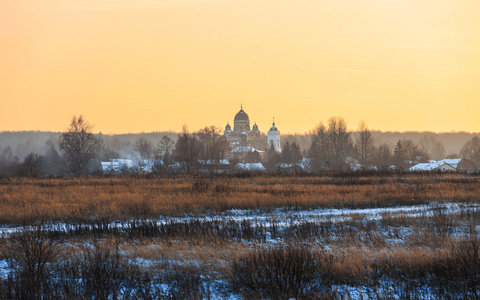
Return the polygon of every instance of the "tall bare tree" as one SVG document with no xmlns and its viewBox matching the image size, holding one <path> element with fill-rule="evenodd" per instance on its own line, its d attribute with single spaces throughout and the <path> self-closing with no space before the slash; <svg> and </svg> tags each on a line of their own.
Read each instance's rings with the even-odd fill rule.
<svg viewBox="0 0 480 300">
<path fill-rule="evenodd" d="M 201 158 L 205 160 L 205 161 L 210 160 L 214 161 L 218 163 L 220 160 L 224 159 L 227 152 L 230 148 L 230 146 L 225 136 L 220 132 L 222 132 L 220 128 L 213 126 L 208 127 L 208 126 L 196 132 L 196 135 L 199 139 L 202 144 L 201 151 Z"/>
<path fill-rule="evenodd" d="M 328 121 L 328 135 L 331 146 L 333 169 L 344 169 L 346 165 L 345 159 L 350 154 L 352 149 L 351 134 L 348 130 L 346 121 L 341 117 L 331 117 Z"/>
<path fill-rule="evenodd" d="M 309 156 L 313 159 L 312 166 L 313 170 L 316 171 L 324 170 L 329 168 L 329 153 L 330 155 L 327 130 L 322 121 L 312 132 L 312 140 L 309 151 Z"/>
<path fill-rule="evenodd" d="M 424 151 L 414 142 L 410 139 L 404 139 L 402 142 L 403 147 L 407 166 L 410 166 L 417 163 L 422 162 L 427 162 L 429 159 L 429 155 Z"/>
<path fill-rule="evenodd" d="M 281 155 L 281 159 L 283 163 L 297 163 L 302 160 L 302 157 L 300 147 L 296 142 L 289 143 L 288 141 L 283 145 Z"/>
<path fill-rule="evenodd" d="M 374 140 L 371 132 L 364 121 L 361 121 L 358 128 L 356 134 L 355 132 L 356 140 L 355 149 L 359 162 L 363 169 L 369 164 L 370 164 L 375 151 Z"/>
<path fill-rule="evenodd" d="M 188 129 L 186 125 L 184 125 L 182 134 L 180 134 L 175 145 L 174 154 L 175 160 L 184 164 L 184 171 L 188 173 L 192 171 L 194 166 L 194 162 L 198 159 L 201 151 L 201 143 L 195 135 L 189 133 Z"/>
<path fill-rule="evenodd" d="M 94 158 L 98 148 L 97 145 L 97 140 L 92 132 L 92 127 L 81 114 L 78 118 L 75 116 L 73 117 L 69 127 L 66 132 L 62 133 L 59 140 L 59 145 L 66 162 L 68 173 L 72 175 L 85 175 L 89 172 L 87 166 L 89 161 Z"/>
<path fill-rule="evenodd" d="M 476 165 L 478 169 L 480 166 L 480 139 L 478 136 L 474 136 L 473 138 L 466 142 L 464 146 L 462 148 L 460 154 L 462 158 L 470 159 L 473 163 L 477 164 Z"/>
<path fill-rule="evenodd" d="M 161 153 L 163 162 L 162 166 L 160 161 L 156 163 L 161 165 L 159 169 L 163 169 L 163 171 L 167 171 L 168 167 L 173 163 L 173 157 L 172 153 L 174 149 L 175 143 L 171 138 L 165 135 L 164 135 L 157 145 L 157 152 Z"/>
<path fill-rule="evenodd" d="M 153 151 L 153 146 L 151 142 L 146 139 L 142 137 L 141 137 L 137 139 L 135 143 L 134 150 L 138 152 L 142 160 L 143 159 L 148 159 L 150 155 Z"/>
<path fill-rule="evenodd" d="M 405 163 L 406 157 L 405 150 L 403 144 L 404 143 L 400 140 L 399 139 L 394 149 L 393 159 L 394 161 L 395 168 L 398 170 L 404 170 L 405 168 Z"/>
<path fill-rule="evenodd" d="M 432 158 L 436 160 L 444 159 L 446 156 L 446 151 L 444 146 L 442 142 L 439 141 L 436 134 L 434 133 L 424 133 L 421 137 L 419 141 L 420 147 L 422 151 L 428 154 Z"/>
<path fill-rule="evenodd" d="M 346 122 L 342 117 L 330 117 L 327 123 L 329 127 L 325 127 L 321 122 L 314 131 L 312 142 L 310 149 L 310 154 L 313 159 L 313 166 L 316 171 L 323 169 L 335 169 L 340 170 L 346 167 L 346 157 L 351 154 L 352 147 L 351 134 L 348 130 Z"/>
<path fill-rule="evenodd" d="M 390 165 L 391 166 L 393 161 L 390 147 L 386 144 L 382 144 L 380 145 L 379 145 L 375 152 L 375 156 L 373 160 L 378 170 L 379 169 L 390 169 Z"/>
<path fill-rule="evenodd" d="M 157 147 L 159 151 L 164 153 L 164 154 L 168 152 L 168 153 L 172 152 L 175 142 L 171 140 L 172 139 L 167 136 L 165 134 L 159 142 Z"/>
<path fill-rule="evenodd" d="M 38 154 L 34 153 L 30 153 L 30 154 L 26 156 L 22 164 L 22 175 L 29 177 L 36 177 L 40 176 L 43 172 L 42 163 L 42 157 Z"/>
<path fill-rule="evenodd" d="M 57 176 L 62 175 L 62 170 L 63 162 L 61 157 L 57 151 L 55 147 L 55 144 L 53 140 L 50 139 L 46 141 L 46 145 L 47 149 L 44 155 L 42 162 L 42 170 L 43 168 L 45 174 L 48 175 L 53 176 Z"/>
</svg>

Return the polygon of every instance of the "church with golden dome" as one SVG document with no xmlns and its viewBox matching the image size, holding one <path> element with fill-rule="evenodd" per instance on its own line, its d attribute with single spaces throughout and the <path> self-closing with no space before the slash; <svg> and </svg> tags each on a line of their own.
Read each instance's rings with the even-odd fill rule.
<svg viewBox="0 0 480 300">
<path fill-rule="evenodd" d="M 268 132 L 268 136 L 265 136 L 265 134 L 261 133 L 256 123 L 251 128 L 248 114 L 243 110 L 243 106 L 242 104 L 240 111 L 234 116 L 233 129 L 229 123 L 225 126 L 224 134 L 232 148 L 232 152 L 251 152 L 255 151 L 262 152 L 266 149 L 273 149 L 279 152 L 281 151 L 280 144 L 280 132 L 273 121 L 272 127 Z"/>
</svg>

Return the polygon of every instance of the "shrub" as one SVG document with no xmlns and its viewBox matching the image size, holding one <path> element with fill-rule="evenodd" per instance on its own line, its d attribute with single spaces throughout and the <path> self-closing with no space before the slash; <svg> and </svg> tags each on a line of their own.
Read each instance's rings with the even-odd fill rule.
<svg viewBox="0 0 480 300">
<path fill-rule="evenodd" d="M 285 299 L 293 297 L 297 298 L 316 294 L 321 291 L 322 283 L 322 271 L 324 261 L 320 255 L 314 253 L 303 246 L 299 245 L 281 245 L 275 248 L 266 248 L 256 249 L 251 253 L 233 262 L 231 272 L 231 280 L 235 288 L 240 290 L 244 294 L 249 297 L 261 298 L 265 297 L 279 299 Z"/>
<path fill-rule="evenodd" d="M 45 295 L 51 295 L 54 289 L 49 283 L 53 270 L 52 266 L 60 251 L 58 244 L 53 240 L 48 238 L 45 230 L 42 225 L 36 225 L 32 227 L 24 227 L 18 232 L 13 234 L 6 239 L 6 244 L 2 254 L 7 259 L 9 266 L 14 272 L 3 285 L 10 287 L 4 289 L 4 294 L 7 298 L 14 299 L 43 299 Z"/>
<path fill-rule="evenodd" d="M 92 299 L 117 299 L 119 290 L 125 287 L 134 287 L 139 276 L 139 270 L 120 257 L 118 244 L 113 245 L 97 244 L 92 248 L 87 248 L 84 252 L 80 259 L 74 262 L 78 267 L 79 273 L 79 277 L 84 288 L 85 298 Z"/>
<path fill-rule="evenodd" d="M 476 235 L 472 227 L 469 238 L 459 242 L 457 246 L 453 248 L 450 254 L 443 259 L 438 259 L 432 268 L 434 281 L 433 284 L 436 288 L 437 293 L 443 297 L 461 297 L 471 299 L 480 299 L 480 240 Z"/>
</svg>

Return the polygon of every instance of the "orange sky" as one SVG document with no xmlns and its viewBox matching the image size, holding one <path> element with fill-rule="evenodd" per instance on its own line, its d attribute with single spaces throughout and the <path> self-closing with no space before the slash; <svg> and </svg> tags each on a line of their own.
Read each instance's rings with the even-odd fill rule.
<svg viewBox="0 0 480 300">
<path fill-rule="evenodd" d="M 179 132 L 185 122 L 193 131 L 207 125 L 223 126 L 232 120 L 242 103 L 252 123 L 256 121 L 262 131 L 268 131 L 273 115 L 281 132 L 304 132 L 332 116 L 342 115 L 353 130 L 362 119 L 373 129 L 385 130 L 480 131 L 480 1 L 476 0 L 303 0 L 81 0 L 0 0 L 0 130 L 39 130 L 64 131 L 73 115 L 83 114 L 98 131 L 113 133 L 174 130 Z"/>
</svg>

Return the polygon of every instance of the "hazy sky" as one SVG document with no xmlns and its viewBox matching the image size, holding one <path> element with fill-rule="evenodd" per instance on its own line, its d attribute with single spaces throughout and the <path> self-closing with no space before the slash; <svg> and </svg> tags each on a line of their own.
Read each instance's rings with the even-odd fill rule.
<svg viewBox="0 0 480 300">
<path fill-rule="evenodd" d="M 480 0 L 288 0 L 47 0 L 0 0 L 0 130 L 40 130 L 63 131 L 73 115 L 83 114 L 98 131 L 109 133 L 174 130 L 179 132 L 185 122 L 192 131 L 207 125 L 223 127 L 232 120 L 242 103 L 252 123 L 256 121 L 262 131 L 269 129 L 273 115 L 281 132 L 304 132 L 332 116 L 343 116 L 353 130 L 362 119 L 373 129 L 386 130 L 480 131 Z"/>
</svg>

